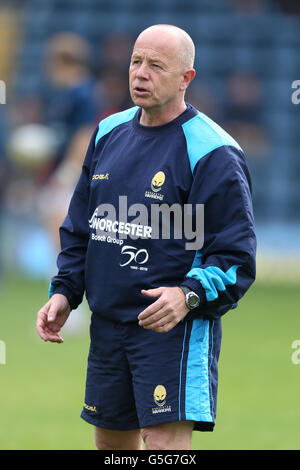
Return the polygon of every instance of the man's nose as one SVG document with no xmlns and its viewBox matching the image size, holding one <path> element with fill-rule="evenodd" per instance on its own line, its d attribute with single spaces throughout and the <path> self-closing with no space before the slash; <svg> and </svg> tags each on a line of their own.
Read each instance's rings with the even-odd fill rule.
<svg viewBox="0 0 300 470">
<path fill-rule="evenodd" d="M 136 76 L 139 78 L 148 79 L 149 75 L 149 70 L 147 64 L 143 62 L 143 64 L 142 62 L 138 68 Z"/>
</svg>

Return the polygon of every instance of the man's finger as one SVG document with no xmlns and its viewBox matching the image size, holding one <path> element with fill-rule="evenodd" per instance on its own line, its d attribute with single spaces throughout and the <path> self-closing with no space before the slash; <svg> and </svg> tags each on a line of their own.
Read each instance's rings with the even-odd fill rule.
<svg viewBox="0 0 300 470">
<path fill-rule="evenodd" d="M 63 342 L 63 338 L 57 333 L 59 332 L 54 332 L 50 329 L 46 327 L 45 329 L 45 333 L 46 341 L 61 343 Z"/>
<path fill-rule="evenodd" d="M 40 337 L 42 339 L 45 341 L 47 341 L 47 336 L 42 329 L 39 329 L 37 330 Z"/>
<path fill-rule="evenodd" d="M 159 297 L 162 293 L 162 289 L 160 288 L 155 288 L 153 289 L 142 289 L 141 292 L 143 295 L 151 297 Z"/>
<path fill-rule="evenodd" d="M 50 322 L 51 322 L 55 321 L 57 313 L 56 309 L 50 308 L 47 316 L 47 320 Z"/>
<path fill-rule="evenodd" d="M 157 300 L 145 309 L 138 315 L 138 320 L 143 320 L 148 317 L 159 311 L 164 305 L 164 302 L 160 299 Z"/>
<path fill-rule="evenodd" d="M 47 342 L 47 341 L 56 342 L 63 342 L 63 340 L 60 336 L 60 335 L 56 333 L 51 331 L 46 327 L 44 327 L 38 326 L 37 329 L 38 333 L 41 338 L 42 339 Z"/>
<path fill-rule="evenodd" d="M 169 311 L 165 309 L 164 305 L 161 306 L 161 307 L 150 315 L 148 315 L 144 317 L 139 318 L 139 325 L 145 327 L 147 327 L 157 323 L 158 322 L 162 322 L 165 317 L 168 316 Z"/>
<path fill-rule="evenodd" d="M 152 322 L 148 322 L 147 324 L 139 324 L 145 329 L 150 329 L 155 331 L 158 328 L 162 328 L 166 325 L 172 322 L 172 319 L 168 316 L 164 316 L 159 319 L 155 321 Z"/>
<path fill-rule="evenodd" d="M 38 313 L 36 324 L 36 328 L 39 335 L 44 341 L 45 339 L 45 335 L 44 330 L 46 326 L 47 320 L 47 314 L 44 309 L 41 309 Z"/>
<path fill-rule="evenodd" d="M 46 316 L 44 317 L 39 316 L 37 319 L 36 323 L 36 327 L 40 329 L 44 327 L 46 323 Z"/>
</svg>

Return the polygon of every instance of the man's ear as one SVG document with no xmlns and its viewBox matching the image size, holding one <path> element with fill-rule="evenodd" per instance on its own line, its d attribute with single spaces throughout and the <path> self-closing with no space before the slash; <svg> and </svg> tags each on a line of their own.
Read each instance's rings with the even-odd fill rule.
<svg viewBox="0 0 300 470">
<path fill-rule="evenodd" d="M 196 73 L 195 69 L 189 69 L 185 71 L 183 75 L 183 79 L 181 84 L 180 89 L 182 91 L 186 90 L 187 88 L 194 78 L 196 74 Z"/>
</svg>

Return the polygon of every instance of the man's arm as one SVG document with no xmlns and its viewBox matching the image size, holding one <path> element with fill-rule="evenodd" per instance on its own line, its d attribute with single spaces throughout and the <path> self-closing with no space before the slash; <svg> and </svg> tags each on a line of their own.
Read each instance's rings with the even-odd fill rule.
<svg viewBox="0 0 300 470">
<path fill-rule="evenodd" d="M 194 172 L 194 181 L 190 195 L 189 202 L 193 204 L 204 203 L 204 243 L 202 248 L 195 253 L 194 263 L 182 284 L 198 294 L 201 303 L 193 313 L 212 319 L 219 317 L 231 309 L 237 306 L 239 299 L 243 296 L 255 279 L 255 268 L 256 242 L 252 204 L 250 177 L 243 152 L 231 146 L 222 146 L 199 160 Z"/>
<path fill-rule="evenodd" d="M 196 251 L 193 265 L 183 281 L 181 285 L 189 288 L 199 296 L 200 306 L 190 311 L 193 316 L 214 319 L 219 317 L 236 306 L 238 301 L 244 294 L 253 282 L 255 278 L 256 237 L 254 231 L 254 224 L 251 195 L 251 182 L 247 167 L 242 152 L 232 147 L 222 146 L 199 160 L 194 172 L 194 182 L 192 186 L 188 202 L 195 208 L 195 204 L 204 204 L 204 244 L 201 251 Z M 138 316 L 140 326 L 159 332 L 167 332 L 186 316 L 189 311 L 185 303 L 185 296 L 182 290 L 176 287 L 164 287 L 141 292 L 150 297 L 158 298 Z"/>
<path fill-rule="evenodd" d="M 60 229 L 61 251 L 57 258 L 58 271 L 57 275 L 52 278 L 49 290 L 49 301 L 38 311 L 36 326 L 39 335 L 45 341 L 64 342 L 59 333 L 61 328 L 66 321 L 72 309 L 75 309 L 81 303 L 85 289 L 84 282 L 84 272 L 85 260 L 89 234 L 88 219 L 89 176 L 91 161 L 95 145 L 95 138 L 98 128 L 93 133 L 82 168 L 82 172 L 72 197 L 67 215 Z"/>
<path fill-rule="evenodd" d="M 54 294 L 63 294 L 68 300 L 71 309 L 76 309 L 81 302 L 85 291 L 84 272 L 86 253 L 89 237 L 88 214 L 89 188 L 89 181 L 90 167 L 95 144 L 96 129 L 92 136 L 82 168 L 82 172 L 72 197 L 67 215 L 63 223 L 60 228 L 60 234 L 61 250 L 57 259 L 58 271 L 57 275 L 52 278 L 49 290 L 49 298 Z"/>
</svg>

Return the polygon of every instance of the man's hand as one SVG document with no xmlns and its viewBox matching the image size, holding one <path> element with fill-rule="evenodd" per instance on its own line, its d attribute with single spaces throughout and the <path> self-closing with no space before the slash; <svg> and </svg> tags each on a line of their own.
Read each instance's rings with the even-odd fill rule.
<svg viewBox="0 0 300 470">
<path fill-rule="evenodd" d="M 147 329 L 151 329 L 157 332 L 168 332 L 175 326 L 185 317 L 189 310 L 186 305 L 185 300 L 185 296 L 182 290 L 178 287 L 160 287 L 155 289 L 143 290 L 141 291 L 143 295 L 150 297 L 158 297 L 158 299 L 140 313 L 138 317 L 139 325 Z"/>
<path fill-rule="evenodd" d="M 71 309 L 67 299 L 64 295 L 60 294 L 54 294 L 50 299 L 39 311 L 37 315 L 37 320 L 36 325 L 37 331 L 40 337 L 45 341 L 49 341 L 53 342 L 62 343 L 63 339 L 59 333 L 62 327 L 65 323 L 70 313 Z"/>
</svg>

